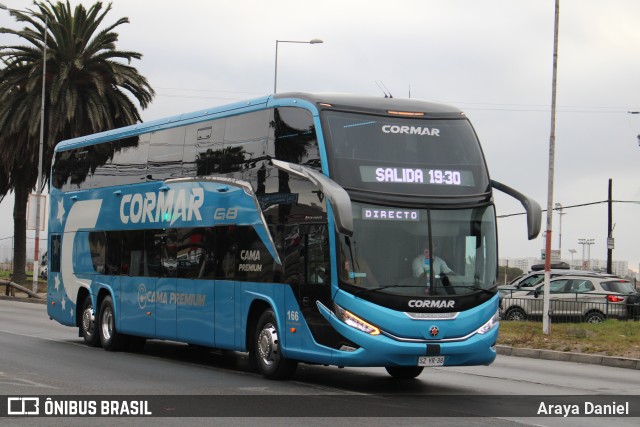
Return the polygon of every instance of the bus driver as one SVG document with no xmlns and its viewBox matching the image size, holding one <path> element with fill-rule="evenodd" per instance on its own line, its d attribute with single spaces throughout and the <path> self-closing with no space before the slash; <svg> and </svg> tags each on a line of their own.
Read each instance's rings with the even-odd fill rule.
<svg viewBox="0 0 640 427">
<path fill-rule="evenodd" d="M 429 277 L 432 266 L 434 270 L 434 275 L 437 279 L 442 274 L 455 274 L 441 258 L 435 255 L 431 259 L 429 249 L 425 248 L 422 254 L 418 255 L 412 262 L 413 277 Z M 437 247 L 434 243 L 434 252 Z"/>
</svg>

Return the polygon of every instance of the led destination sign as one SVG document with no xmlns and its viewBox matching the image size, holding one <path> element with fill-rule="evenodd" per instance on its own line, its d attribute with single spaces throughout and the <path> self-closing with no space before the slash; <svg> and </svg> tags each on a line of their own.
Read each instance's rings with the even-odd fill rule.
<svg viewBox="0 0 640 427">
<path fill-rule="evenodd" d="M 414 168 L 392 167 L 366 166 L 360 166 L 361 178 L 363 182 L 398 183 L 421 184 L 463 186 L 473 186 L 474 182 L 473 175 L 470 171 Z"/>
<path fill-rule="evenodd" d="M 415 210 L 400 209 L 396 208 L 391 209 L 375 208 L 362 208 L 362 219 L 369 220 L 380 220 L 403 221 L 419 221 L 420 219 L 419 211 Z"/>
</svg>

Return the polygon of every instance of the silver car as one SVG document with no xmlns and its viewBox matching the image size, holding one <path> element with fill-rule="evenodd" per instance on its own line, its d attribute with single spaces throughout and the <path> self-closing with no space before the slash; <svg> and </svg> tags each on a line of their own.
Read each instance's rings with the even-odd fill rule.
<svg viewBox="0 0 640 427">
<path fill-rule="evenodd" d="M 640 296 L 630 282 L 626 280 L 607 276 L 585 276 L 571 275 L 557 277 L 550 281 L 550 313 L 552 317 L 570 321 L 583 321 L 591 323 L 600 323 L 607 318 L 629 319 L 637 317 L 640 312 Z M 523 320 L 542 317 L 543 311 L 543 283 L 539 283 L 532 290 L 513 292 L 503 297 L 501 303 L 501 317 L 506 320 Z"/>
<path fill-rule="evenodd" d="M 545 270 L 536 270 L 519 276 L 514 279 L 507 285 L 499 285 L 498 290 L 501 298 L 505 296 L 510 296 L 516 292 L 528 290 L 527 291 L 531 290 L 544 281 Z M 613 275 L 587 270 L 552 269 L 551 268 L 550 273 L 551 279 L 561 276 L 571 275 L 590 276 L 617 277 Z"/>
</svg>

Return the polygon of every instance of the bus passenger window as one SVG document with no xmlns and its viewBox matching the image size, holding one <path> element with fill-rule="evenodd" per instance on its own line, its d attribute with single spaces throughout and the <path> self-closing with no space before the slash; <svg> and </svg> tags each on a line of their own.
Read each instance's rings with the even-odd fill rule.
<svg viewBox="0 0 640 427">
<path fill-rule="evenodd" d="M 106 254 L 106 244 L 107 246 L 106 236 L 104 232 L 89 232 L 89 245 L 93 267 L 93 268 L 96 273 L 103 274 L 105 273 Z"/>
<path fill-rule="evenodd" d="M 136 276 L 145 276 L 144 243 L 144 230 L 135 230 L 135 231 L 123 233 L 123 240 L 122 265 L 121 274 L 123 275 Z"/>
<path fill-rule="evenodd" d="M 147 173 L 147 158 L 149 149 L 150 135 L 147 133 L 134 137 L 122 139 L 116 142 L 114 148 L 114 156 L 111 163 L 116 166 L 115 185 L 121 185 L 139 183 L 145 182 Z"/>
<path fill-rule="evenodd" d="M 319 284 L 329 283 L 330 278 L 329 245 L 326 225 L 309 226 L 309 232 L 307 236 L 306 263 L 305 269 L 306 275 L 306 283 Z"/>
<path fill-rule="evenodd" d="M 230 117 L 226 119 L 226 125 L 224 139 L 224 147 L 239 144 L 266 144 L 267 134 L 268 136 L 269 110 L 261 110 L 245 114 Z"/>
<path fill-rule="evenodd" d="M 183 157 L 183 176 L 204 176 L 216 173 L 216 159 L 213 153 L 222 148 L 223 141 L 226 123 L 226 118 L 214 120 L 186 126 L 185 143 Z"/>
<path fill-rule="evenodd" d="M 207 241 L 213 237 L 210 233 L 206 233 L 206 229 L 202 228 L 189 228 L 185 229 L 180 229 L 176 230 L 177 277 L 180 278 L 203 279 L 212 277 L 207 277 L 209 272 L 211 272 L 213 267 L 210 262 L 206 264 L 207 246 Z"/>
<path fill-rule="evenodd" d="M 235 227 L 231 226 L 222 226 L 220 227 L 215 227 L 215 254 L 215 279 L 226 280 L 234 280 L 235 266 L 236 241 L 235 236 Z"/>
<path fill-rule="evenodd" d="M 74 151 L 70 150 L 61 152 L 55 153 L 55 160 L 53 166 L 52 179 L 52 183 L 55 188 L 67 190 L 68 188 L 68 183 L 74 166 L 73 157 Z"/>
<path fill-rule="evenodd" d="M 143 258 L 144 266 L 144 276 L 149 277 L 171 277 L 175 275 L 175 256 L 173 258 L 166 252 L 168 236 L 165 230 L 145 230 L 144 254 Z"/>
<path fill-rule="evenodd" d="M 185 130 L 184 126 L 176 128 L 164 130 L 151 133 L 147 165 L 148 165 L 147 176 L 147 180 L 161 180 L 171 178 L 176 178 L 182 176 L 182 165 Z"/>
<path fill-rule="evenodd" d="M 50 237 L 50 247 L 49 251 L 50 267 L 50 273 L 60 272 L 60 267 L 61 245 L 61 235 L 57 234 L 52 234 Z"/>
<path fill-rule="evenodd" d="M 121 237 L 121 232 L 114 231 L 106 232 L 107 242 L 106 258 L 105 269 L 105 274 L 110 275 L 119 275 L 121 266 L 121 250 L 122 246 Z"/>
<path fill-rule="evenodd" d="M 282 107 L 275 110 L 272 126 L 274 127 L 275 145 L 273 154 L 277 159 L 305 165 L 319 169 L 320 166 L 317 139 L 312 116 L 309 111 L 301 108 L 287 107 Z"/>
<path fill-rule="evenodd" d="M 235 279 L 240 281 L 261 282 L 273 282 L 274 272 L 274 261 L 272 256 L 267 248 L 262 241 L 253 227 L 249 226 L 242 226 L 237 228 L 237 235 L 238 249 L 236 255 L 236 262 L 237 270 Z"/>
</svg>

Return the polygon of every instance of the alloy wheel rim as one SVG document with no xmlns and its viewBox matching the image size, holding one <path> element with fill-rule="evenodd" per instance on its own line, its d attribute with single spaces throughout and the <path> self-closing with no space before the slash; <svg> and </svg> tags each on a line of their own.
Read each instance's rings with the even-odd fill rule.
<svg viewBox="0 0 640 427">
<path fill-rule="evenodd" d="M 113 326 L 113 315 L 110 309 L 106 309 L 103 314 L 102 319 L 102 333 L 104 337 L 106 340 L 110 340 L 112 334 Z"/>
<path fill-rule="evenodd" d="M 83 330 L 89 335 L 93 335 L 95 327 L 94 323 L 95 317 L 94 319 L 93 309 L 90 304 L 83 313 L 82 318 L 82 322 Z"/>
<path fill-rule="evenodd" d="M 266 366 L 270 366 L 276 362 L 278 355 L 278 338 L 277 331 L 272 324 L 268 323 L 263 328 L 258 337 L 258 353 L 261 360 Z"/>
</svg>

